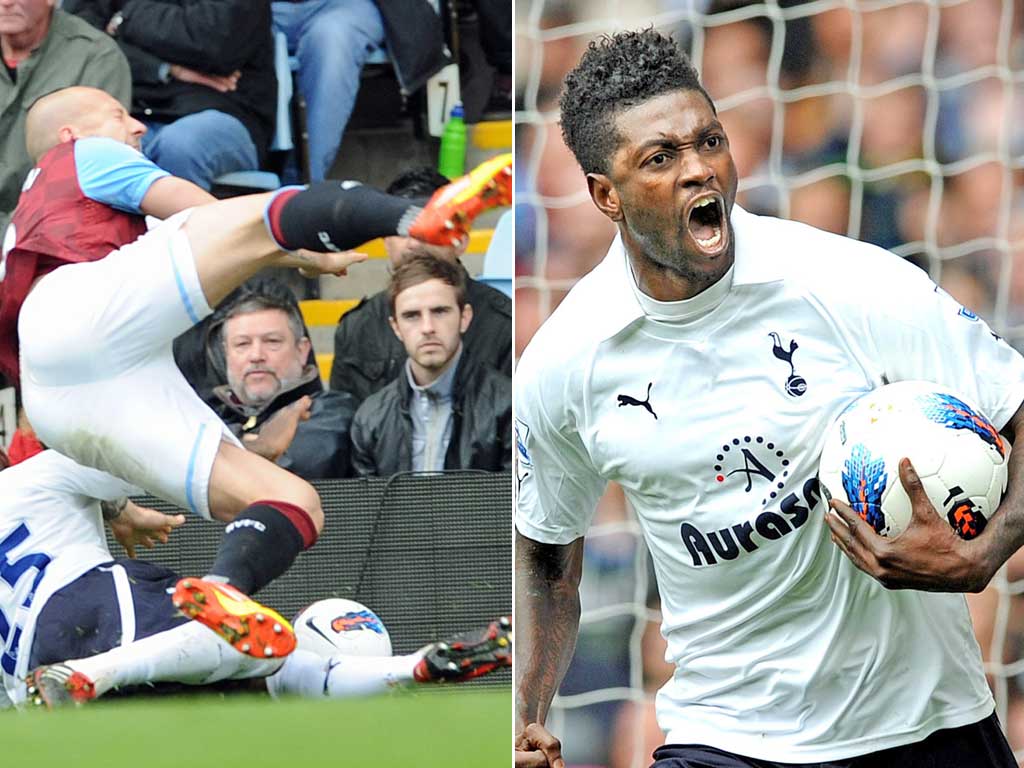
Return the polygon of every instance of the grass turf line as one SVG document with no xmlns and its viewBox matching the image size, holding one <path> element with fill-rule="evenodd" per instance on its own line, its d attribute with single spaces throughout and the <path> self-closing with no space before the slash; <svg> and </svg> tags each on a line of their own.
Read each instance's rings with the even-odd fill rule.
<svg viewBox="0 0 1024 768">
<path fill-rule="evenodd" d="M 5 766 L 73 766 L 77 768 L 193 768 L 234 766 L 288 768 L 292 766 L 415 766 L 419 768 L 483 768 L 510 765 L 512 698 L 510 689 L 497 691 L 441 691 L 417 694 L 409 692 L 365 699 L 271 701 L 264 696 L 239 694 L 102 702 L 76 709 L 0 713 L 0 732 Z"/>
</svg>

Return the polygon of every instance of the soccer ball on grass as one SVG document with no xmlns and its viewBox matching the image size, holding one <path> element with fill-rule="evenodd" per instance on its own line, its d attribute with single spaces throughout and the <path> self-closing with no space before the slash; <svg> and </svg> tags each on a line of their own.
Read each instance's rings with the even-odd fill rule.
<svg viewBox="0 0 1024 768">
<path fill-rule="evenodd" d="M 380 618 L 366 606 L 351 600 L 334 598 L 317 601 L 300 612 L 293 622 L 298 648 L 326 657 L 338 654 L 364 656 L 391 656 L 392 652 L 390 637 Z"/>
</svg>

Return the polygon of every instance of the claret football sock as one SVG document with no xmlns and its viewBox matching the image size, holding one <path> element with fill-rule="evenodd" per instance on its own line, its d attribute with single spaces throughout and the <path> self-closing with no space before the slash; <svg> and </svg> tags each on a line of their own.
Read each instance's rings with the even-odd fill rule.
<svg viewBox="0 0 1024 768">
<path fill-rule="evenodd" d="M 317 537 L 316 527 L 308 514 L 297 506 L 284 502 L 263 500 L 250 505 L 225 527 L 225 534 L 208 578 L 228 583 L 247 595 L 252 595 L 288 569 L 298 554 L 313 545 Z"/>
<path fill-rule="evenodd" d="M 280 190 L 271 200 L 266 209 L 265 220 L 270 234 L 283 250 L 293 251 L 302 248 L 320 252 L 349 250 L 378 237 L 405 234 L 416 215 L 422 209 L 407 199 L 395 197 L 366 186 L 346 186 L 336 181 L 315 183 L 307 188 L 291 187 Z"/>
</svg>

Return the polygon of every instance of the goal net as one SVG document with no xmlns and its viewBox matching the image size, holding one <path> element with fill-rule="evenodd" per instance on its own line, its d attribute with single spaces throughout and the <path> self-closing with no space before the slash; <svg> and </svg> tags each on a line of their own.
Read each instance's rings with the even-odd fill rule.
<svg viewBox="0 0 1024 768">
<path fill-rule="evenodd" d="M 557 100 L 562 80 L 591 40 L 603 33 L 651 26 L 673 35 L 691 56 L 719 110 L 740 175 L 738 202 L 749 210 L 798 220 L 886 247 L 925 268 L 940 285 L 1019 349 L 1024 349 L 1024 9 L 1016 0 L 841 0 L 741 2 L 698 0 L 521 0 L 516 5 L 516 213 L 517 217 L 516 342 L 518 353 L 576 280 L 601 260 L 615 230 L 590 202 L 583 175 L 559 136 Z M 587 536 L 580 646 L 548 721 L 564 741 L 571 764 L 646 767 L 659 737 L 649 702 L 667 673 L 656 628 L 659 617 L 640 531 L 620 491 L 612 487 L 601 503 L 596 525 Z M 1002 722 L 1019 757 L 1024 754 L 1024 562 L 1011 561 L 984 595 L 971 597 L 971 608 Z"/>
</svg>

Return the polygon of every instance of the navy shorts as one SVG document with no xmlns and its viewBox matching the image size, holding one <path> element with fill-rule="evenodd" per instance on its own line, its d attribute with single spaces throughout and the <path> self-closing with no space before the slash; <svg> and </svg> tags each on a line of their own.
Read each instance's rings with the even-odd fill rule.
<svg viewBox="0 0 1024 768">
<path fill-rule="evenodd" d="M 180 576 L 164 567 L 143 561 L 119 559 L 92 569 L 52 595 L 40 613 L 36 625 L 29 667 L 87 657 L 183 624 L 189 620 L 174 608 L 168 589 L 172 590 Z"/>
<path fill-rule="evenodd" d="M 709 747 L 696 745 L 665 745 L 655 750 L 653 768 L 1017 768 L 1017 763 L 994 713 L 988 717 L 976 723 L 961 727 L 936 731 L 923 741 L 853 758 L 822 763 L 798 764 L 775 762 L 744 757 Z"/>
</svg>

